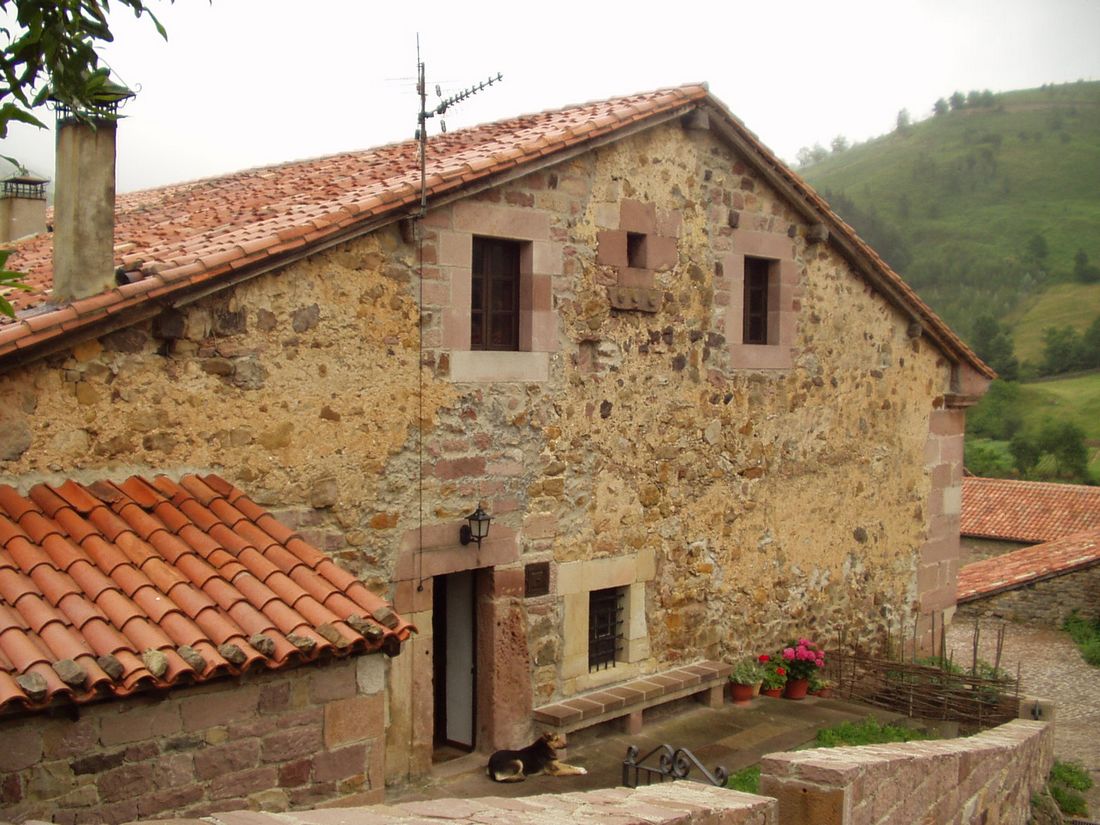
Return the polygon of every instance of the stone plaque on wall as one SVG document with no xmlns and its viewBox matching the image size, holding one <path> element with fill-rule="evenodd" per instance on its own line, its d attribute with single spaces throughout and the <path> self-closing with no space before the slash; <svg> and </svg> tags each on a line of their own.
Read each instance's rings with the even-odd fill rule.
<svg viewBox="0 0 1100 825">
<path fill-rule="evenodd" d="M 550 587 L 550 575 L 549 562 L 542 562 L 525 565 L 525 597 L 529 598 L 548 595 Z"/>
</svg>

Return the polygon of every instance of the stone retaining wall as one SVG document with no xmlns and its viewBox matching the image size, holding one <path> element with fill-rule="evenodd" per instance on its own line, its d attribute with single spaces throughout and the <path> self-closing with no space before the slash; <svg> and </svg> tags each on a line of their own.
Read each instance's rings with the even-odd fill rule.
<svg viewBox="0 0 1100 825">
<path fill-rule="evenodd" d="M 244 810 L 218 814 L 216 821 L 221 825 L 332 825 L 336 823 L 361 823 L 365 825 L 422 825 L 428 821 L 459 825 L 504 821 L 512 825 L 547 825 L 564 822 L 597 825 L 692 825 L 778 825 L 775 800 L 686 781 L 630 790 L 624 788 L 565 794 L 548 794 L 515 799 L 500 797 L 434 800 L 391 805 L 283 814 L 267 814 Z"/>
<path fill-rule="evenodd" d="M 985 822 L 1022 825 L 1028 820 L 1030 797 L 1044 785 L 1053 761 L 1053 728 L 1045 723 L 1018 720 L 969 738 L 888 745 L 811 750 L 769 755 L 762 762 L 760 793 L 778 798 L 780 825 L 910 825 L 917 822 Z"/>
<path fill-rule="evenodd" d="M 1093 615 L 1100 600 L 1100 564 L 1047 579 L 1037 581 L 959 605 L 955 620 L 989 617 L 1060 628 L 1067 617 L 1075 610 L 1085 615 Z"/>
<path fill-rule="evenodd" d="M 171 814 L 195 817 L 235 808 L 260 807 L 270 810 L 313 807 L 338 798 L 357 805 L 379 802 L 383 799 L 383 657 L 367 657 L 278 673 L 266 672 L 173 692 L 162 698 L 133 698 L 80 708 L 74 719 L 36 714 L 0 721 L 0 820 L 19 822 L 33 818 L 59 823 L 116 823 Z"/>
</svg>

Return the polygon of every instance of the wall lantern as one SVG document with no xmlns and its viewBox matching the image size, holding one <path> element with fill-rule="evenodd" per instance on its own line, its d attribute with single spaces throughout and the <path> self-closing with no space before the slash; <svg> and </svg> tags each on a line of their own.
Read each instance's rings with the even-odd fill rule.
<svg viewBox="0 0 1100 825">
<path fill-rule="evenodd" d="M 473 513 L 467 516 L 467 524 L 462 525 L 460 529 L 460 541 L 462 545 L 468 545 L 471 541 L 477 543 L 480 547 L 481 541 L 488 535 L 491 518 L 482 508 L 479 504 Z"/>
</svg>

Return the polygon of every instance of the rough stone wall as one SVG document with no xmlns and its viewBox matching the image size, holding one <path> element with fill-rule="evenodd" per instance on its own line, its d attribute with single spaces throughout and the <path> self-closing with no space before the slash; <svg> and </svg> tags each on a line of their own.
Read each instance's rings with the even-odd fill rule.
<svg viewBox="0 0 1100 825">
<path fill-rule="evenodd" d="M 1021 542 L 1012 542 L 964 536 L 960 537 L 960 565 L 965 565 L 975 561 L 1002 555 L 1031 545 Z"/>
<path fill-rule="evenodd" d="M 765 648 L 811 628 L 828 646 L 843 627 L 850 641 L 865 641 L 911 618 L 920 605 L 917 571 L 930 530 L 931 467 L 925 455 L 933 409 L 950 387 L 951 367 L 830 246 L 807 242 L 807 227 L 788 205 L 712 134 L 670 123 L 580 156 L 429 214 L 424 230 L 423 353 L 418 335 L 417 247 L 392 226 L 133 328 L 76 346 L 72 351 L 0 376 L 0 394 L 13 401 L 0 410 L 0 473 L 22 488 L 37 480 L 213 469 L 306 531 L 309 537 L 430 628 L 430 579 L 421 592 L 395 577 L 401 543 L 424 523 L 436 542 L 456 547 L 458 523 L 480 499 L 519 550 L 500 572 L 519 571 L 528 562 L 551 562 L 552 587 L 560 564 L 601 560 L 626 553 L 654 561 L 654 576 L 637 589 L 646 607 L 635 650 L 647 650 L 622 676 L 701 658 L 721 659 Z M 470 233 L 499 234 L 483 222 L 501 214 L 533 243 L 533 358 L 505 383 L 471 380 L 444 322 L 464 311 L 459 283 Z M 721 264 L 747 248 L 750 234 L 785 243 L 795 283 L 785 284 L 786 312 L 796 320 L 788 368 L 764 370 L 738 366 L 737 275 Z M 620 274 L 600 259 L 600 233 L 625 228 L 627 207 L 656 215 L 656 238 L 675 241 L 675 254 L 642 278 L 656 299 L 653 313 L 611 308 L 606 291 Z M 526 602 L 510 590 L 506 637 L 529 650 L 534 704 L 563 695 L 560 642 L 569 619 L 553 587 L 550 596 Z M 418 644 L 415 668 L 391 683 L 395 719 L 431 671 L 431 644 Z M 424 770 L 431 745 L 430 700 L 407 725 L 420 749 L 410 771 Z M 544 340 L 546 313 L 551 313 L 553 341 Z"/>
<path fill-rule="evenodd" d="M 1017 721 L 964 739 L 813 750 L 766 756 L 761 765 L 760 794 L 778 798 L 780 822 L 784 825 L 910 825 L 917 822 L 985 822 L 1021 825 L 1029 821 L 1031 795 L 1043 789 L 1053 762 L 1054 728 L 1043 722 Z"/>
<path fill-rule="evenodd" d="M 962 604 L 956 614 L 961 619 L 972 619 L 976 617 L 998 618 L 1016 622 L 1036 624 L 1059 628 L 1074 610 L 1085 616 L 1095 616 L 1100 602 L 1100 563 L 1090 567 L 1056 576 Z"/>
<path fill-rule="evenodd" d="M 275 673 L 248 674 L 242 679 L 177 690 L 161 698 L 133 698 L 80 708 L 76 719 L 38 714 L 0 720 L 0 808 L 6 821 L 43 820 L 60 823 L 116 823 L 171 814 L 196 817 L 214 812 L 249 807 L 275 811 L 316 807 L 337 799 L 346 804 L 374 804 L 384 797 L 383 762 L 384 663 L 381 656 L 369 657 Z"/>
</svg>

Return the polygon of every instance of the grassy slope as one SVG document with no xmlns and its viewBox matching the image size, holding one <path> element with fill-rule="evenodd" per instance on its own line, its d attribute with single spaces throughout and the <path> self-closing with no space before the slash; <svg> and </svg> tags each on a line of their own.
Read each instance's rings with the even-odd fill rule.
<svg viewBox="0 0 1100 825">
<path fill-rule="evenodd" d="M 1042 361 L 1043 345 L 1043 330 L 1049 327 L 1069 325 L 1083 331 L 1100 313 L 1100 284 L 1089 284 L 1059 283 L 1051 286 L 1039 294 L 1023 301 L 1007 320 L 1015 331 L 1014 340 L 1016 353 L 1020 360 L 1036 363 Z"/>
<path fill-rule="evenodd" d="M 1023 424 L 1025 429 L 1035 430 L 1047 419 L 1061 420 L 1067 419 L 1079 425 L 1084 432 L 1090 451 L 1089 471 L 1095 481 L 1100 482 L 1100 373 L 1092 373 L 1054 380 L 1021 383 L 1020 408 L 1023 412 Z M 1007 456 L 1008 442 L 982 441 L 993 446 Z"/>
<path fill-rule="evenodd" d="M 1042 299 L 1035 296 L 1072 269 L 1073 254 L 1082 247 L 1094 264 L 1100 261 L 1100 118 L 1100 83 L 1080 83 L 998 95 L 996 108 L 957 111 L 918 123 L 904 134 L 896 132 L 853 148 L 801 171 L 817 189 L 843 193 L 863 209 L 873 209 L 902 233 L 913 259 L 902 273 L 930 304 L 965 336 L 977 308 L 991 309 L 1010 325 L 1031 359 L 1043 326 L 1055 319 L 1083 329 L 1100 311 L 1097 289 L 1069 282 Z M 1027 241 L 1042 232 L 1050 249 L 1045 268 L 1053 273 L 1045 279 L 1026 255 Z M 961 260 L 961 272 L 951 270 Z"/>
</svg>

